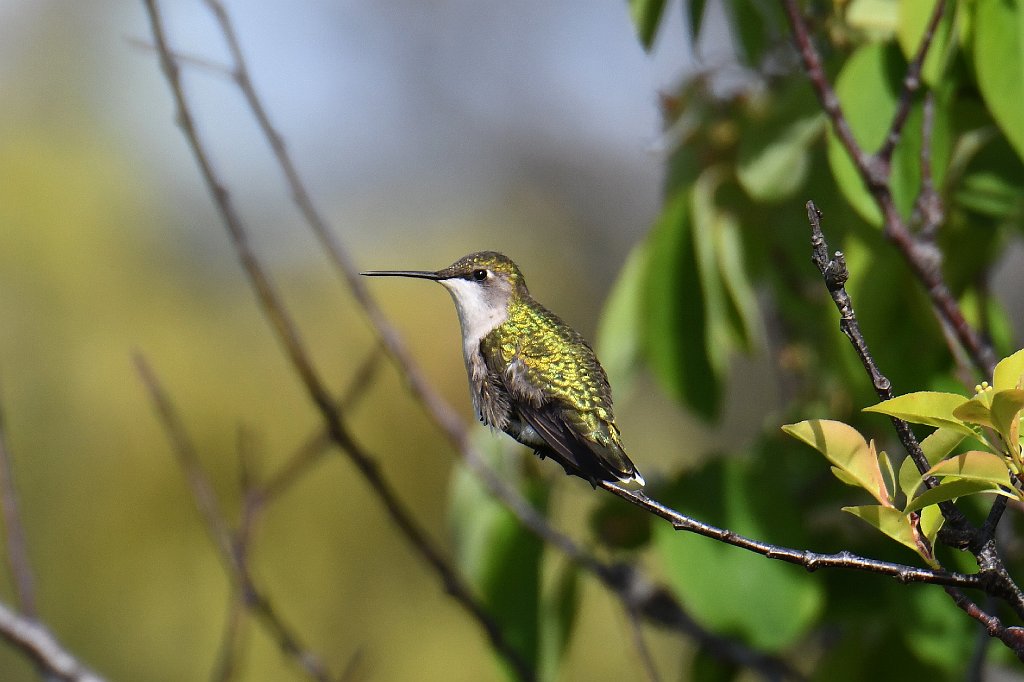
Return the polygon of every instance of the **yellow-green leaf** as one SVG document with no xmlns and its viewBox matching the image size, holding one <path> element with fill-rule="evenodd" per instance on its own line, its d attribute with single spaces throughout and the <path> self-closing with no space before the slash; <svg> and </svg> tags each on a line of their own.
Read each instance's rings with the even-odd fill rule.
<svg viewBox="0 0 1024 682">
<path fill-rule="evenodd" d="M 992 417 L 989 406 L 984 402 L 978 398 L 972 398 L 964 403 L 954 410 L 954 416 L 961 421 L 994 428 Z"/>
<path fill-rule="evenodd" d="M 1013 497 L 1000 488 L 984 481 L 961 479 L 947 479 L 947 481 L 923 492 L 908 503 L 904 511 L 906 513 L 929 508 L 942 502 L 980 493 L 991 493 L 1000 494 L 1009 497 Z"/>
<path fill-rule="evenodd" d="M 995 368 L 993 378 L 993 384 L 994 390 L 999 391 L 1011 389 L 1024 388 L 1022 385 L 1022 375 L 1024 375 L 1024 348 L 1000 361 Z"/>
<path fill-rule="evenodd" d="M 891 505 L 890 496 L 884 484 L 874 447 L 864 440 L 863 436 L 854 428 L 844 423 L 831 420 L 808 420 L 803 422 L 782 426 L 783 430 L 788 434 L 810 445 L 826 456 L 828 460 L 845 472 L 863 488 L 883 504 Z"/>
<path fill-rule="evenodd" d="M 908 500 L 912 498 L 917 489 L 920 485 L 922 480 L 921 474 L 917 468 L 912 458 L 908 456 L 902 461 L 899 472 L 899 487 Z"/>
<path fill-rule="evenodd" d="M 891 538 L 920 554 L 919 549 L 910 520 L 904 513 L 896 509 L 879 505 L 864 505 L 864 506 L 842 507 L 843 511 L 853 514 L 876 528 Z"/>
<path fill-rule="evenodd" d="M 983 481 L 993 485 L 1011 487 L 1006 461 L 1001 457 L 990 452 L 980 451 L 970 451 L 954 457 L 944 460 L 931 468 L 927 474 L 942 477 L 955 477 L 961 479 Z"/>
<path fill-rule="evenodd" d="M 1024 390 L 1017 389 L 999 391 L 992 396 L 991 413 L 994 428 L 1002 435 L 1008 447 L 1019 447 L 1020 425 L 1020 413 L 1024 406 Z"/>
<path fill-rule="evenodd" d="M 920 530 L 925 536 L 932 547 L 935 545 L 935 539 L 945 520 L 939 508 L 935 505 L 922 508 L 920 516 Z"/>
<path fill-rule="evenodd" d="M 880 413 L 896 417 L 905 421 L 956 430 L 966 435 L 974 435 L 973 431 L 961 421 L 956 414 L 956 409 L 969 400 L 962 395 L 940 392 L 924 391 L 901 395 L 864 409 L 864 411 Z"/>
<path fill-rule="evenodd" d="M 922 451 L 930 464 L 934 465 L 947 456 L 966 437 L 962 430 L 940 427 L 920 442 Z"/>
</svg>

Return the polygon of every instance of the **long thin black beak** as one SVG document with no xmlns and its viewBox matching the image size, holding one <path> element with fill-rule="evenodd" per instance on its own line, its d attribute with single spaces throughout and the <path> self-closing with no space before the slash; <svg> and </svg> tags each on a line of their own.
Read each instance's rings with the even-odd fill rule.
<svg viewBox="0 0 1024 682">
<path fill-rule="evenodd" d="M 367 271 L 359 274 L 366 276 L 388 276 L 418 278 L 438 281 L 442 278 L 436 272 L 426 271 L 416 271 L 394 270 L 392 271 Z"/>
</svg>

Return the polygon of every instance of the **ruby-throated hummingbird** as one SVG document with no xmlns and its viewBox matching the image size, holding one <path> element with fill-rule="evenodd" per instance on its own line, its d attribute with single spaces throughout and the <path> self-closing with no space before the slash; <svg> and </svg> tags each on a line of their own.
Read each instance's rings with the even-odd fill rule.
<svg viewBox="0 0 1024 682">
<path fill-rule="evenodd" d="M 520 270 L 512 260 L 498 252 L 471 253 L 440 271 L 369 271 L 362 275 L 414 277 L 436 281 L 447 289 L 455 302 L 462 332 L 464 356 L 474 407 L 483 424 L 502 430 L 543 457 L 548 456 L 560 463 L 568 474 L 577 475 L 595 484 L 599 481 L 614 481 L 642 487 L 645 482 L 623 449 L 613 415 L 611 393 L 607 377 L 590 346 L 581 335 L 531 297 Z"/>
</svg>

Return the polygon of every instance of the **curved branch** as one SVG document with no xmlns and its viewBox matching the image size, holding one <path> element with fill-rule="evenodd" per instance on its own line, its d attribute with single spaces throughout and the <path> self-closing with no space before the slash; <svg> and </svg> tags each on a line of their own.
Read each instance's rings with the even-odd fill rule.
<svg viewBox="0 0 1024 682">
<path fill-rule="evenodd" d="M 627 490 L 611 482 L 598 482 L 599 486 L 632 504 L 671 523 L 675 529 L 694 533 L 774 559 L 802 566 L 811 572 L 822 568 L 843 568 L 876 573 L 893 577 L 903 583 L 926 583 L 957 587 L 984 589 L 985 583 L 981 576 L 921 568 L 862 557 L 846 551 L 833 554 L 826 554 L 780 546 L 746 537 L 729 530 L 720 528 L 688 516 L 649 497 L 642 491 Z"/>
<path fill-rule="evenodd" d="M 857 142 L 826 74 L 819 54 L 812 42 L 807 25 L 801 13 L 797 0 L 782 0 L 794 39 L 810 83 L 830 121 L 837 137 L 850 157 L 882 214 L 884 234 L 900 251 L 909 268 L 925 289 L 936 312 L 953 332 L 981 374 L 990 378 L 997 359 L 994 350 L 967 321 L 956 300 L 946 284 L 935 251 L 919 241 L 907 228 L 894 203 L 890 183 L 890 159 L 892 151 L 903 132 L 913 93 L 919 86 L 919 74 L 941 16 L 943 0 L 939 1 L 913 60 L 909 63 L 899 104 L 887 137 L 878 153 L 868 153 Z"/>
</svg>

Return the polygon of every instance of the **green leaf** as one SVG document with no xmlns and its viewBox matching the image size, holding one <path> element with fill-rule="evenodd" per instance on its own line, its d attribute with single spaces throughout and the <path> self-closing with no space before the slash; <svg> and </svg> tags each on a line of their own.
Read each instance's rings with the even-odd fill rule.
<svg viewBox="0 0 1024 682">
<path fill-rule="evenodd" d="M 691 194 L 691 214 L 693 222 L 692 232 L 701 293 L 704 302 L 705 316 L 705 343 L 709 359 L 717 377 L 722 378 L 728 368 L 729 352 L 732 346 L 728 312 L 723 284 L 718 265 L 716 235 L 722 221 L 721 212 L 714 203 L 716 190 L 724 177 L 723 168 L 713 167 L 703 171 L 694 184 Z"/>
<path fill-rule="evenodd" d="M 966 435 L 974 435 L 973 431 L 955 416 L 955 410 L 969 400 L 965 396 L 949 393 L 926 391 L 906 394 L 887 400 L 870 407 L 864 408 L 864 411 L 885 414 L 910 422 L 951 429 Z"/>
<path fill-rule="evenodd" d="M 924 508 L 920 510 L 920 531 L 926 538 L 930 546 L 934 548 L 937 535 L 944 523 L 945 519 L 938 506 L 932 505 Z"/>
<path fill-rule="evenodd" d="M 994 390 L 999 391 L 1011 389 L 1023 388 L 1022 383 L 1024 380 L 1024 348 L 1005 358 L 998 363 L 994 369 L 993 382 Z"/>
<path fill-rule="evenodd" d="M 923 453 L 930 464 L 934 465 L 943 459 L 956 447 L 962 442 L 966 435 L 959 429 L 940 427 L 920 442 Z"/>
<path fill-rule="evenodd" d="M 994 428 L 992 421 L 990 408 L 987 403 L 976 397 L 966 401 L 953 411 L 953 416 L 963 422 L 972 423 Z"/>
<path fill-rule="evenodd" d="M 539 660 L 539 633 L 541 590 L 541 568 L 544 544 L 536 535 L 526 530 L 512 513 L 491 497 L 475 477 L 462 467 L 455 471 L 450 507 L 450 515 L 458 563 L 473 585 L 512 646 L 536 668 Z M 547 510 L 548 487 L 538 481 L 526 481 L 521 486 L 521 491 L 536 509 L 543 514 Z M 483 428 L 476 439 L 486 458 L 500 468 L 505 460 L 500 456 L 504 443 L 494 438 Z M 496 658 L 499 664 L 505 666 L 504 660 Z M 515 478 L 514 472 L 507 472 L 510 478 Z"/>
<path fill-rule="evenodd" d="M 994 485 L 1012 487 L 1007 467 L 1004 458 L 991 452 L 981 451 L 970 451 L 954 457 L 944 460 L 932 467 L 926 475 L 982 481 Z"/>
<path fill-rule="evenodd" d="M 922 69 L 922 78 L 933 88 L 941 84 L 949 65 L 956 54 L 958 45 L 957 36 L 959 24 L 958 17 L 958 2 L 945 3 L 944 14 L 937 27 Z M 897 39 L 908 63 L 917 52 L 925 30 L 931 18 L 937 0 L 902 0 L 898 4 Z"/>
<path fill-rule="evenodd" d="M 886 137 L 897 105 L 897 95 L 907 65 L 898 50 L 893 44 L 877 42 L 863 45 L 846 61 L 836 81 L 836 92 L 855 140 L 867 154 L 878 150 Z M 909 217 L 919 191 L 921 179 L 920 155 L 921 143 L 922 108 L 919 102 L 912 107 L 892 158 L 890 181 L 893 201 L 902 216 Z M 882 222 L 881 212 L 845 149 L 831 129 L 828 140 L 828 159 L 834 176 L 844 196 L 862 218 L 871 224 L 880 226 Z M 932 137 L 932 173 L 935 184 L 941 186 L 946 171 L 952 143 L 951 124 L 948 103 L 953 91 L 951 85 L 936 92 Z"/>
<path fill-rule="evenodd" d="M 908 456 L 904 458 L 901 464 L 898 477 L 899 483 L 899 488 L 907 500 L 911 499 L 922 481 L 921 474 L 917 468 L 912 458 Z"/>
<path fill-rule="evenodd" d="M 843 469 L 837 466 L 831 466 L 830 469 L 834 476 L 839 480 L 845 484 L 854 487 L 862 487 L 860 482 L 850 474 Z"/>
<path fill-rule="evenodd" d="M 880 146 L 888 130 L 896 105 L 896 74 L 892 51 L 877 43 L 863 46 L 847 59 L 836 81 L 835 90 L 855 139 L 861 147 L 870 153 Z M 828 139 L 828 157 L 832 172 L 844 196 L 861 217 L 877 227 L 882 223 L 881 213 L 845 149 L 830 128 Z"/>
<path fill-rule="evenodd" d="M 809 147 L 821 134 L 826 126 L 826 119 L 823 113 L 817 112 L 795 120 L 791 118 L 785 121 L 785 127 L 774 131 L 770 125 L 783 123 L 769 120 L 767 127 L 748 131 L 740 141 L 737 178 L 744 189 L 755 201 L 778 202 L 790 198 L 805 182 L 810 162 Z"/>
<path fill-rule="evenodd" d="M 541 632 L 539 674 L 541 680 L 554 680 L 558 678 L 558 673 L 569 645 L 579 609 L 579 578 L 580 570 L 572 561 L 565 561 L 562 566 L 552 586 L 545 592 L 542 604 L 540 628 Z"/>
<path fill-rule="evenodd" d="M 883 504 L 891 504 L 890 496 L 885 486 L 874 449 L 855 428 L 841 422 L 829 420 L 810 420 L 781 427 L 784 432 L 810 445 L 826 456 L 828 460 L 848 474 L 858 485 L 866 490 Z"/>
<path fill-rule="evenodd" d="M 611 385 L 619 397 L 630 393 L 642 355 L 643 297 L 648 257 L 648 248 L 646 240 L 635 246 L 628 256 L 606 301 L 598 324 L 596 337 L 598 353 Z"/>
<path fill-rule="evenodd" d="M 842 507 L 843 510 L 863 520 L 891 538 L 907 547 L 916 553 L 921 554 L 910 519 L 902 512 L 893 508 L 880 505 L 867 505 L 863 506 Z"/>
<path fill-rule="evenodd" d="M 721 387 L 710 358 L 705 335 L 706 311 L 699 278 L 689 212 L 689 188 L 684 187 L 669 199 L 649 238 L 647 265 L 643 301 L 643 330 L 644 352 L 657 381 L 672 396 L 706 419 L 713 419 L 718 413 Z"/>
<path fill-rule="evenodd" d="M 749 67 L 757 69 L 760 65 L 767 48 L 778 36 L 780 23 L 782 18 L 777 3 L 764 3 L 751 0 L 731 0 L 724 5 L 734 37 L 742 49 L 742 56 Z"/>
<path fill-rule="evenodd" d="M 896 491 L 898 483 L 890 458 L 885 451 L 878 452 L 878 459 L 879 467 L 883 475 L 883 482 L 888 490 Z"/>
<path fill-rule="evenodd" d="M 972 50 L 979 88 L 984 99 L 1001 130 L 1020 157 L 1024 160 L 1024 128 L 1020 125 L 1024 117 L 1024 78 L 1020 78 L 1024 70 L 1024 12 L 1020 0 L 977 0 L 975 7 Z"/>
<path fill-rule="evenodd" d="M 814 623 L 824 603 L 824 590 L 821 581 L 811 579 L 802 569 L 781 562 L 767 561 L 762 557 L 706 538 L 673 530 L 668 524 L 655 524 L 654 544 L 662 558 L 669 583 L 696 620 L 712 631 L 727 632 L 764 651 L 780 651 L 800 641 Z M 752 537 L 769 537 L 771 529 L 785 528 L 799 535 L 803 512 L 795 506 L 778 504 L 779 491 L 787 489 L 786 470 L 778 464 L 785 455 L 764 449 L 748 457 L 730 457 L 713 461 L 700 470 L 687 472 L 663 497 L 667 504 L 715 524 Z M 796 544 L 805 539 L 801 536 L 790 540 Z"/>
<path fill-rule="evenodd" d="M 970 661 L 977 638 L 974 620 L 964 617 L 944 592 L 938 589 L 902 590 L 909 607 L 899 612 L 901 616 L 899 625 L 901 645 L 907 647 L 902 656 L 908 660 L 915 660 L 914 656 L 907 654 L 914 653 L 919 661 L 918 666 L 927 665 L 934 666 L 948 674 L 933 674 L 934 678 L 944 677 L 952 679 L 963 674 L 965 662 Z M 908 681 L 917 678 L 914 674 L 894 678 Z"/>
<path fill-rule="evenodd" d="M 699 41 L 705 15 L 706 0 L 687 0 L 683 2 L 687 9 L 687 14 L 691 43 L 695 44 Z"/>
<path fill-rule="evenodd" d="M 990 410 L 994 428 L 1003 438 L 1005 444 L 1010 447 L 1018 447 L 1019 453 L 1020 425 L 1020 414 L 1024 406 L 1024 390 L 1018 389 L 1010 389 L 996 392 L 993 396 Z"/>
<path fill-rule="evenodd" d="M 906 513 L 914 512 L 945 501 L 980 493 L 990 493 L 1001 494 L 1008 497 L 1013 497 L 1001 489 L 989 483 L 983 481 L 963 479 L 949 479 L 939 485 L 923 492 L 908 503 L 904 511 Z"/>
<path fill-rule="evenodd" d="M 727 301 L 730 321 L 735 334 L 746 351 L 751 353 L 760 345 L 761 339 L 759 309 L 755 290 L 748 277 L 744 261 L 739 222 L 730 214 L 723 214 L 718 222 L 716 249 L 719 270 Z"/>
<path fill-rule="evenodd" d="M 650 51 L 652 47 L 661 22 L 666 4 L 666 0 L 629 0 L 630 13 L 638 34 L 638 38 L 645 50 Z"/>
</svg>

